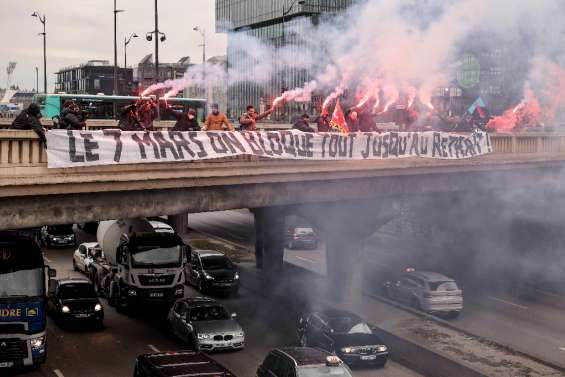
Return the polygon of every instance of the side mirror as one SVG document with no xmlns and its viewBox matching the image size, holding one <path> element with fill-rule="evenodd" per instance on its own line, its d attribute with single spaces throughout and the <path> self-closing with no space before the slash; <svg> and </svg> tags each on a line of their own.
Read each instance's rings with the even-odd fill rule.
<svg viewBox="0 0 565 377">
<path fill-rule="evenodd" d="M 231 316 L 231 318 L 235 319 L 236 317 L 237 319 L 237 313 L 232 313 Z"/>
<path fill-rule="evenodd" d="M 49 278 L 53 278 L 56 277 L 56 270 L 51 268 L 48 268 L 48 276 Z"/>
</svg>

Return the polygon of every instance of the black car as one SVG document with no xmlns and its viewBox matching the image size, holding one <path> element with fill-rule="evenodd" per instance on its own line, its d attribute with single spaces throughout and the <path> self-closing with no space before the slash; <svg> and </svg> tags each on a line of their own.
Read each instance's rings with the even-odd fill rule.
<svg viewBox="0 0 565 377">
<path fill-rule="evenodd" d="M 286 347 L 272 350 L 267 356 L 257 370 L 257 377 L 294 377 L 298 376 L 319 377 L 335 376 L 338 377 L 352 377 L 351 371 L 338 357 L 322 350 L 306 347 Z"/>
<path fill-rule="evenodd" d="M 73 230 L 73 224 L 69 225 L 43 226 L 41 229 L 40 236 L 41 244 L 44 246 L 62 246 L 66 247 L 71 246 L 75 246 L 76 241 L 76 237 Z"/>
<path fill-rule="evenodd" d="M 98 299 L 93 285 L 89 280 L 81 278 L 79 279 L 50 279 L 49 283 L 47 307 L 49 312 L 58 323 L 80 323 L 87 322 L 101 327 L 103 322 L 104 314 L 103 306 Z"/>
<path fill-rule="evenodd" d="M 350 365 L 358 364 L 359 365 L 368 364 L 384 366 L 388 359 L 389 354 L 388 349 L 374 332 L 372 327 L 355 314 L 339 310 L 329 309 L 324 311 L 307 314 L 299 320 L 298 333 L 301 346 L 308 346 L 320 348 L 337 355 L 345 362 Z"/>
<path fill-rule="evenodd" d="M 240 284 L 238 271 L 236 267 L 230 259 L 224 254 L 218 251 L 210 250 L 192 250 L 190 260 L 185 267 L 185 275 L 188 283 L 194 286 L 201 292 L 208 291 L 223 292 L 235 294 L 239 289 Z"/>
<path fill-rule="evenodd" d="M 133 377 L 169 377 L 192 376 L 197 377 L 201 376 L 212 377 L 236 377 L 233 373 L 211 358 L 204 354 L 191 351 L 180 351 L 176 352 L 164 352 L 141 355 L 137 357 Z"/>
<path fill-rule="evenodd" d="M 287 230 L 287 238 L 286 242 L 289 249 L 316 249 L 318 246 L 318 237 L 313 228 L 304 226 L 306 227 L 292 227 Z"/>
</svg>

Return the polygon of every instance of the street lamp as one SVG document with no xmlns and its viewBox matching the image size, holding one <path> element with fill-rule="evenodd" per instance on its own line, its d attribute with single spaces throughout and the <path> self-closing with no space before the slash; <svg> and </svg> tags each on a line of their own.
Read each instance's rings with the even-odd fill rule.
<svg viewBox="0 0 565 377">
<path fill-rule="evenodd" d="M 205 87 L 205 96 L 207 103 L 209 103 L 208 92 L 208 86 L 206 80 L 206 29 L 202 29 L 198 26 L 193 27 L 193 31 L 199 32 L 202 38 L 202 44 L 198 46 L 203 48 L 203 80 Z"/>
<path fill-rule="evenodd" d="M 43 45 L 44 65 L 44 91 L 45 95 L 47 92 L 47 88 L 46 67 L 46 18 L 45 13 L 42 18 L 38 12 L 35 12 L 30 16 L 38 18 L 39 20 L 43 25 L 43 33 L 39 33 L 38 35 L 43 35 Z"/>
<path fill-rule="evenodd" d="M 130 35 L 129 38 L 124 37 L 124 68 L 127 69 L 127 45 L 131 42 L 132 38 L 136 38 L 139 36 L 135 33 L 134 33 Z"/>
<path fill-rule="evenodd" d="M 35 69 L 36 73 L 36 93 L 40 93 L 38 92 L 39 88 L 38 90 L 39 84 L 39 69 L 36 65 Z"/>
<path fill-rule="evenodd" d="M 153 41 L 153 33 L 155 36 L 155 75 L 154 82 L 157 83 L 159 82 L 159 41 L 163 42 L 167 39 L 165 33 L 160 32 L 158 28 L 158 0 L 155 0 L 154 7 L 155 26 L 155 30 L 151 32 L 146 33 L 146 37 L 147 41 Z M 157 99 L 157 119 L 160 119 L 160 115 L 159 96 L 158 92 L 156 92 Z"/>
<path fill-rule="evenodd" d="M 113 95 L 116 95 L 118 91 L 118 76 L 117 72 L 118 68 L 117 57 L 117 14 L 121 12 L 124 12 L 124 10 L 118 10 L 117 7 L 117 2 L 118 1 L 114 0 L 114 11 L 113 9 L 114 17 L 114 70 L 113 91 Z M 116 106 L 114 106 L 114 114 L 116 114 Z"/>
</svg>

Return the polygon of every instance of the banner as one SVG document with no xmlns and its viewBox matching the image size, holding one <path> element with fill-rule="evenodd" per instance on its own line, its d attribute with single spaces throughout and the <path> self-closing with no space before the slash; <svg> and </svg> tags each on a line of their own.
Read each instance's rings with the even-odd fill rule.
<svg viewBox="0 0 565 377">
<path fill-rule="evenodd" d="M 473 157 L 491 152 L 492 148 L 489 134 L 482 132 L 475 132 L 471 134 L 459 134 L 429 131 L 423 132 L 351 133 L 346 135 L 335 133 L 304 133 L 296 130 L 272 131 L 213 132 L 209 131 L 180 132 L 170 131 L 139 132 L 110 129 L 99 131 L 79 131 L 53 130 L 46 133 L 48 164 L 48 168 L 63 168 L 83 166 L 148 163 L 203 160 L 242 155 L 249 155 L 280 159 L 313 160 L 331 161 L 338 160 L 394 159 L 398 158 L 415 157 L 442 159 L 461 159 Z"/>
</svg>

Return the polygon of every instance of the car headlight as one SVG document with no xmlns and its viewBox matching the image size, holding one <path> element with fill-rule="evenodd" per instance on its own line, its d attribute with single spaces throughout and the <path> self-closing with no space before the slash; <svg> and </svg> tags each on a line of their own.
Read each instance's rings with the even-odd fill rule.
<svg viewBox="0 0 565 377">
<path fill-rule="evenodd" d="M 96 304 L 94 308 L 95 311 L 101 311 L 103 309 L 101 304 Z"/>
<path fill-rule="evenodd" d="M 352 352 L 353 351 L 352 347 L 345 347 L 340 350 L 344 353 L 348 353 L 347 354 Z"/>
<path fill-rule="evenodd" d="M 214 277 L 208 274 L 205 274 L 205 278 L 209 280 L 213 280 L 214 278 Z"/>
<path fill-rule="evenodd" d="M 198 333 L 197 336 L 199 340 L 202 340 L 210 338 L 210 335 L 208 334 Z"/>
<path fill-rule="evenodd" d="M 45 345 L 45 336 L 39 336 L 41 337 L 31 338 L 30 341 L 31 347 L 36 350 L 38 349 L 42 349 Z"/>
<path fill-rule="evenodd" d="M 70 308 L 68 306 L 64 305 L 61 308 L 61 312 L 64 313 L 70 313 Z"/>
<path fill-rule="evenodd" d="M 236 271 L 234 278 L 235 280 L 239 280 L 239 275 Z"/>
<path fill-rule="evenodd" d="M 377 347 L 377 352 L 383 352 L 387 351 L 387 347 L 383 345 L 381 345 Z"/>
</svg>

